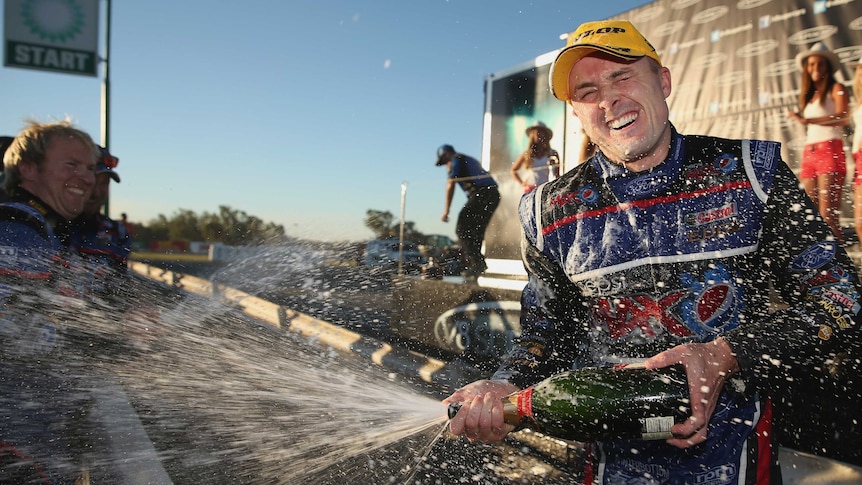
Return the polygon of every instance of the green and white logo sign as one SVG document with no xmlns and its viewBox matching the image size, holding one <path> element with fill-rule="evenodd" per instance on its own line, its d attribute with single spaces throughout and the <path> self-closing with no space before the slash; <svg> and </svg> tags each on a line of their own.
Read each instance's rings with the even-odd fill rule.
<svg viewBox="0 0 862 485">
<path fill-rule="evenodd" d="M 99 0 L 5 0 L 5 33 L 4 62 L 5 66 L 96 76 L 98 61 L 98 42 Z"/>
</svg>

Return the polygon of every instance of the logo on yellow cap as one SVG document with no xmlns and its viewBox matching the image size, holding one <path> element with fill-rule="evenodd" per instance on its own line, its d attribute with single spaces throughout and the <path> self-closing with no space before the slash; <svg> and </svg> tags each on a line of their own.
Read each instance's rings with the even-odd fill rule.
<svg viewBox="0 0 862 485">
<path fill-rule="evenodd" d="M 597 51 L 606 53 L 625 60 L 634 60 L 644 57 L 650 57 L 661 65 L 661 61 L 655 49 L 635 27 L 630 21 L 613 20 L 583 23 L 569 36 L 566 47 L 558 55 L 551 67 L 550 86 L 553 93 L 558 99 L 565 101 L 569 99 L 568 86 L 568 75 L 575 63 L 585 56 Z"/>
</svg>

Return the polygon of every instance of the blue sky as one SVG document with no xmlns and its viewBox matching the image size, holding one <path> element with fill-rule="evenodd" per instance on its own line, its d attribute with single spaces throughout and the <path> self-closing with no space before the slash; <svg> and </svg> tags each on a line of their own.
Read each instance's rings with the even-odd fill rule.
<svg viewBox="0 0 862 485">
<path fill-rule="evenodd" d="M 434 166 L 436 148 L 444 142 L 467 154 L 480 157 L 484 76 L 517 65 L 562 46 L 559 36 L 585 21 L 610 17 L 648 3 L 643 0 L 608 0 L 601 2 L 490 0 L 361 1 L 281 0 L 250 0 L 243 2 L 216 0 L 113 0 L 112 6 L 110 147 L 119 158 L 122 183 L 112 185 L 111 216 L 126 212 L 132 221 L 145 223 L 159 214 L 170 216 L 180 209 L 214 213 L 223 204 L 284 226 L 288 235 L 319 240 L 366 240 L 373 234 L 362 225 L 367 209 L 390 211 L 399 220 L 402 182 L 407 182 L 405 218 L 424 233 L 454 235 L 454 219 L 466 199 L 457 191 L 449 224 L 439 221 L 444 205 L 445 169 Z M 29 117 L 43 122 L 68 117 L 99 141 L 101 78 L 1 67 L 0 78 L 0 134 L 15 135 Z"/>
</svg>

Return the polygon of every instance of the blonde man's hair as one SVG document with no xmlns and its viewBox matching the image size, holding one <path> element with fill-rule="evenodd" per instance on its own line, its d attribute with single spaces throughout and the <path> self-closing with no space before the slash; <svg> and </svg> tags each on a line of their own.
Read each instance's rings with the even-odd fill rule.
<svg viewBox="0 0 862 485">
<path fill-rule="evenodd" d="M 75 127 L 69 119 L 61 121 L 42 123 L 32 120 L 26 120 L 27 125 L 14 139 L 3 157 L 3 162 L 5 177 L 3 188 L 8 195 L 14 195 L 21 182 L 21 176 L 19 167 L 21 163 L 32 163 L 39 167 L 45 162 L 47 150 L 55 138 L 62 137 L 78 140 L 90 149 L 94 162 L 98 159 L 100 152 L 98 147 L 87 133 Z"/>
</svg>

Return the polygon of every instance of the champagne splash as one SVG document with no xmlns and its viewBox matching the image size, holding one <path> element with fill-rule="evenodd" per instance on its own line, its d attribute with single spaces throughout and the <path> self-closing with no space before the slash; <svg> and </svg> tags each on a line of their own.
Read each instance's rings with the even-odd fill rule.
<svg viewBox="0 0 862 485">
<path fill-rule="evenodd" d="M 384 483 L 404 477 L 420 454 L 435 441 L 446 413 L 438 398 L 427 397 L 408 377 L 391 373 L 362 359 L 339 353 L 316 342 L 257 322 L 235 309 L 211 299 L 154 288 L 154 284 L 137 279 L 122 289 L 132 305 L 121 313 L 110 305 L 85 305 L 44 292 L 35 299 L 33 311 L 54 316 L 69 337 L 59 350 L 66 358 L 56 359 L 70 375 L 81 376 L 88 383 L 112 382 L 131 406 L 125 419 L 139 420 L 163 467 L 174 483 L 243 483 L 250 484 L 301 483 Z M 120 465 L 109 461 L 127 459 L 100 450 L 93 452 L 96 472 Z M 106 423 L 105 434 L 120 435 L 128 430 L 118 424 Z"/>
<path fill-rule="evenodd" d="M 273 329 L 217 301 L 140 284 L 125 289 L 131 310 L 119 310 L 113 306 L 83 306 L 47 293 L 34 301 L 52 303 L 51 312 L 70 330 L 91 341 L 85 356 L 61 361 L 70 374 L 99 378 L 120 390 L 129 413 L 106 425 L 105 433 L 127 437 L 129 421 L 138 421 L 155 451 L 155 459 L 175 484 L 293 484 L 399 483 L 424 484 L 492 481 L 496 483 L 570 483 L 570 477 L 531 455 L 526 449 L 443 438 L 448 425 L 440 396 L 429 397 L 428 385 L 325 347 L 316 342 Z M 357 328 L 386 324 L 367 317 L 378 309 L 364 300 L 386 307 L 387 279 L 358 269 L 328 264 L 331 252 L 306 259 L 306 248 L 277 248 L 228 267 L 211 279 L 254 294 L 300 289 L 302 302 L 339 317 Z M 111 454 L 95 449 L 94 484 L 97 472 L 138 461 L 137 455 Z M 101 483 L 124 483 L 110 476 Z"/>
<path fill-rule="evenodd" d="M 221 473 L 236 477 L 246 483 L 327 483 L 327 474 L 346 466 L 369 476 L 370 484 L 378 481 L 377 474 L 398 474 L 382 463 L 406 463 L 411 453 L 403 448 L 408 439 L 438 425 L 444 418 L 440 401 L 419 394 L 380 369 L 287 335 L 277 334 L 234 313 L 200 310 L 215 303 L 191 298 L 162 317 L 159 342 L 140 358 L 125 360 L 113 370 L 156 430 L 154 442 L 176 477 L 209 475 L 214 462 Z M 377 453 L 385 457 L 369 469 L 366 457 Z M 399 451 L 395 455 L 385 452 L 391 448 Z M 199 320 L 202 313 L 213 315 Z"/>
</svg>

